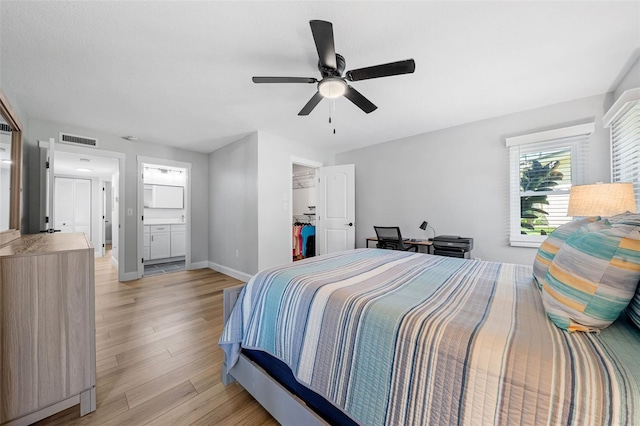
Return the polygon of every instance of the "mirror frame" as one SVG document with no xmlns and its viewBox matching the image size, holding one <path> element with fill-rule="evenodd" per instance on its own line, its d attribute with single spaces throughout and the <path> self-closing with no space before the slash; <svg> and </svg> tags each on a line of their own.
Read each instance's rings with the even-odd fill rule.
<svg viewBox="0 0 640 426">
<path fill-rule="evenodd" d="M 20 237 L 21 213 L 21 209 L 22 181 L 21 177 L 22 169 L 22 135 L 23 127 L 17 115 L 11 106 L 3 91 L 0 88 L 0 113 L 11 129 L 11 155 L 10 194 L 9 229 L 4 231 L 0 232 L 0 246 Z"/>
</svg>

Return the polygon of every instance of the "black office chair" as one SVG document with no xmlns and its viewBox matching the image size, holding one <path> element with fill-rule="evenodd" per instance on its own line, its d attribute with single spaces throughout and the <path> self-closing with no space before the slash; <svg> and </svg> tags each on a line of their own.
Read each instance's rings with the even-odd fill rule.
<svg viewBox="0 0 640 426">
<path fill-rule="evenodd" d="M 378 241 L 376 246 L 377 248 L 386 249 L 406 251 L 412 250 L 417 252 L 419 248 L 415 245 L 405 245 L 399 227 L 386 227 L 374 226 Z"/>
</svg>

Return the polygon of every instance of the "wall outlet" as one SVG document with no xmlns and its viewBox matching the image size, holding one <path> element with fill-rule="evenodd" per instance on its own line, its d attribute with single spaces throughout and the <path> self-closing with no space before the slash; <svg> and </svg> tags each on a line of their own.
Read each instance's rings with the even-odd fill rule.
<svg viewBox="0 0 640 426">
<path fill-rule="evenodd" d="M 236 250 L 235 253 L 236 258 L 239 258 L 239 250 Z"/>
<path fill-rule="evenodd" d="M 127 211 L 127 216 L 133 216 L 133 210 L 132 208 L 128 208 Z"/>
</svg>

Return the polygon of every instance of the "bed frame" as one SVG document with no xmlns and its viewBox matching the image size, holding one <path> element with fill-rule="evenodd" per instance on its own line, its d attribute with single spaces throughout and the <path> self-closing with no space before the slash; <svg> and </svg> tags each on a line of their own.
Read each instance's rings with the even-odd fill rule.
<svg viewBox="0 0 640 426">
<path fill-rule="evenodd" d="M 246 390 L 282 425 L 298 425 L 302 424 L 310 426 L 329 424 L 313 411 L 299 398 L 291 393 L 254 362 L 247 358 L 244 354 L 240 354 L 240 358 L 227 375 L 226 372 L 226 355 L 222 369 L 222 382 L 227 385 L 236 381 Z M 226 323 L 244 285 L 243 284 L 223 289 L 223 321 Z"/>
</svg>

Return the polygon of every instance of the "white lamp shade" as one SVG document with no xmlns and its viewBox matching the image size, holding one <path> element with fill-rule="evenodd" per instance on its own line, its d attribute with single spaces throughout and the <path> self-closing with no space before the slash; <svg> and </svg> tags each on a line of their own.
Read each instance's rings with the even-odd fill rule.
<svg viewBox="0 0 640 426">
<path fill-rule="evenodd" d="M 567 216 L 602 216 L 607 217 L 622 213 L 629 212 L 636 213 L 636 206 L 633 183 L 598 183 L 596 184 L 572 186 L 570 194 Z"/>
</svg>

